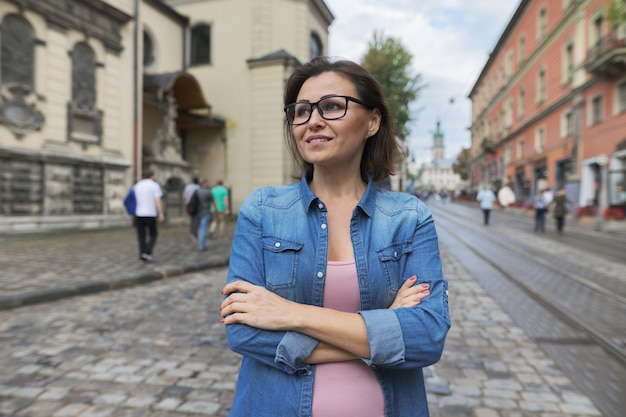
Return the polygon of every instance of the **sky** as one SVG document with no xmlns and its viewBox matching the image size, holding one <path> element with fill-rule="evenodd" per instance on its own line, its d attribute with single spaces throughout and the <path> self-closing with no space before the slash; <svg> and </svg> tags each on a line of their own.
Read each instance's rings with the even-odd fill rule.
<svg viewBox="0 0 626 417">
<path fill-rule="evenodd" d="M 462 149 L 470 146 L 471 104 L 468 96 L 495 45 L 518 6 L 521 0 L 324 0 L 335 17 L 329 29 L 329 55 L 359 62 L 366 52 L 375 32 L 382 33 L 385 38 L 395 38 L 413 57 L 411 70 L 413 75 L 420 74 L 424 86 L 418 99 L 412 106 L 411 114 L 414 120 L 409 127 L 411 132 L 406 141 L 412 156 L 418 164 L 431 162 L 432 139 L 438 119 L 444 136 L 445 158 L 455 159 Z"/>
</svg>

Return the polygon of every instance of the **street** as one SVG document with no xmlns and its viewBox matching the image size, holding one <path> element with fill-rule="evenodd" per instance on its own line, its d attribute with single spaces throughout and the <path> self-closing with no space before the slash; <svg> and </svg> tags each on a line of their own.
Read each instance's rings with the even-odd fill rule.
<svg viewBox="0 0 626 417">
<path fill-rule="evenodd" d="M 239 357 L 228 349 L 218 310 L 227 269 L 222 266 L 185 273 L 152 282 L 0 311 L 0 417 L 191 417 L 227 415 L 235 388 Z M 543 266 L 539 257 L 534 264 L 519 254 L 509 257 L 504 243 L 497 250 L 485 245 L 486 239 L 507 236 L 518 241 L 512 246 L 534 245 L 552 259 L 558 251 L 560 262 L 579 262 L 578 273 L 585 275 L 584 265 L 609 281 L 626 277 L 625 265 L 583 254 L 576 247 L 552 245 L 549 239 L 516 229 L 512 218 L 495 216 L 485 235 L 478 232 L 481 216 L 474 206 L 431 204 L 440 236 L 444 274 L 450 282 L 450 305 L 452 324 L 441 361 L 425 370 L 429 406 L 432 417 L 481 416 L 602 416 L 617 417 L 621 411 L 614 411 L 624 396 L 624 368 L 579 329 L 571 330 L 567 321 L 545 308 L 517 285 L 502 278 L 505 265 L 528 272 Z M 159 257 L 173 266 L 197 255 L 183 228 L 164 229 Z M 493 259 L 503 262 L 499 270 L 468 248 L 481 242 Z M 75 240 L 60 237 L 55 251 L 62 257 L 62 245 Z M 611 323 L 623 323 L 619 316 L 608 318 L 605 330 L 611 331 Z M 25 242 L 0 242 L 0 248 L 21 245 Z M 107 233 L 100 232 L 98 246 L 105 247 Z M 70 267 L 59 258 L 58 272 Z M 605 373 L 605 382 L 597 381 L 597 372 Z M 214 253 L 225 244 L 212 242 Z M 83 258 L 100 259 L 93 254 L 83 253 Z M 54 239 L 48 238 L 45 243 L 54 247 Z M 37 239 L 31 239 L 30 246 L 38 247 Z M 590 299 L 589 304 L 594 312 L 596 301 Z M 2 281 L 11 278 L 0 272 Z M 568 292 L 558 294 L 564 301 Z M 57 267 L 50 265 L 49 276 Z"/>
</svg>

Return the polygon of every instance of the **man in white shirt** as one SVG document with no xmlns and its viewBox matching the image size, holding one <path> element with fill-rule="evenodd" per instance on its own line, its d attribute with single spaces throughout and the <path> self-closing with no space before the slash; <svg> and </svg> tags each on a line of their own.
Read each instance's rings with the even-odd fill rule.
<svg viewBox="0 0 626 417">
<path fill-rule="evenodd" d="M 158 236 L 157 221 L 164 222 L 164 216 L 162 206 L 162 191 L 160 186 L 155 180 L 155 172 L 148 172 L 143 179 L 135 184 L 134 189 L 136 198 L 135 225 L 137 233 L 139 248 L 139 260 L 146 262 L 154 262 L 153 249 Z M 148 230 L 148 238 L 146 241 L 146 230 Z"/>
</svg>

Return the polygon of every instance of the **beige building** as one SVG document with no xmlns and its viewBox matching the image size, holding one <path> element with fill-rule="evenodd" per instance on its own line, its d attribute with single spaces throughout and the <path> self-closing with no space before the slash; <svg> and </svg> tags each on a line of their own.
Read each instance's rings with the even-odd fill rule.
<svg viewBox="0 0 626 417">
<path fill-rule="evenodd" d="M 129 224 L 121 202 L 126 191 L 146 170 L 155 170 L 166 195 L 166 215 L 172 221 L 185 217 L 180 196 L 183 186 L 194 176 L 223 181 L 231 188 L 235 212 L 250 191 L 261 186 L 291 182 L 292 169 L 283 142 L 282 88 L 293 67 L 327 51 L 328 28 L 334 18 L 323 0 L 66 0 L 53 3 L 36 0 L 0 0 L 0 230 L 0 234 L 57 229 L 95 228 Z"/>
</svg>

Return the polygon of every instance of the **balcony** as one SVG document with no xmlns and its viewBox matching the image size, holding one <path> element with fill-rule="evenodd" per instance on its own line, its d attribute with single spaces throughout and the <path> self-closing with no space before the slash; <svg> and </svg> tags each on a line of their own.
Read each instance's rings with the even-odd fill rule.
<svg viewBox="0 0 626 417">
<path fill-rule="evenodd" d="M 492 139 L 488 138 L 484 138 L 481 144 L 481 148 L 484 153 L 491 153 L 491 154 L 496 152 L 496 145 L 495 143 Z"/>
<path fill-rule="evenodd" d="M 622 73 L 626 70 L 626 43 L 625 39 L 617 37 L 614 32 L 598 41 L 588 52 L 585 64 L 585 69 L 589 72 L 596 75 L 610 77 Z"/>
</svg>

